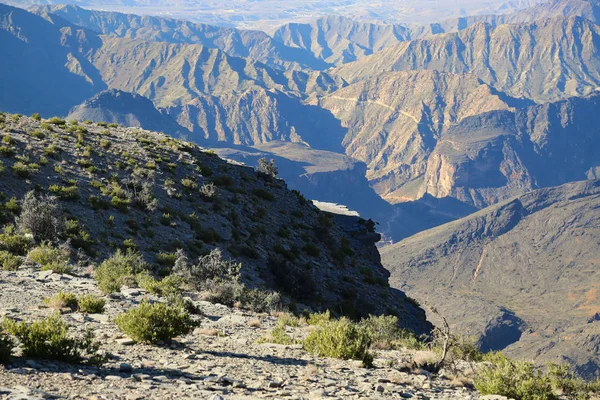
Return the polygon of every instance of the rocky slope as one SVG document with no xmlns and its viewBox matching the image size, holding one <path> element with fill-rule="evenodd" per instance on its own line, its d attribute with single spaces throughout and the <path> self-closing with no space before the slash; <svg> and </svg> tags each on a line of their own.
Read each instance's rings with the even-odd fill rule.
<svg viewBox="0 0 600 400">
<path fill-rule="evenodd" d="M 402 293 L 386 286 L 388 272 L 381 266 L 375 244 L 379 237 L 360 227 L 360 221 L 345 222 L 354 233 L 347 232 L 297 194 L 288 191 L 284 182 L 261 179 L 251 168 L 232 165 L 190 143 L 179 142 L 163 135 L 132 128 L 106 128 L 96 125 L 43 125 L 27 117 L 3 116 L 3 143 L 7 144 L 2 159 L 5 169 L 0 189 L 6 198 L 22 199 L 26 192 L 35 188 L 58 195 L 67 217 L 77 227 L 73 242 L 96 261 L 102 260 L 119 248 L 138 248 L 149 262 L 154 262 L 161 252 L 172 252 L 181 248 L 193 258 L 206 253 L 216 247 L 242 263 L 242 276 L 251 286 L 277 288 L 300 304 L 361 313 L 394 311 L 404 315 L 403 322 L 420 332 L 429 329 L 421 313 Z M 353 251 L 339 252 L 344 243 L 352 243 Z M 364 278 L 366 269 L 372 270 L 373 279 Z M 27 163 L 18 174 L 16 170 L 23 160 Z M 10 221 L 11 213 L 5 213 L 4 218 Z"/>
<path fill-rule="evenodd" d="M 113 358 L 102 367 L 66 364 L 62 362 L 16 358 L 6 367 L 0 365 L 0 396 L 5 399 L 70 399 L 74 398 L 141 399 L 149 397 L 164 399 L 241 399 L 286 398 L 310 399 L 319 398 L 395 399 L 402 398 L 432 398 L 446 400 L 475 400 L 481 398 L 478 393 L 465 387 L 458 381 L 432 375 L 422 370 L 403 372 L 399 370 L 421 356 L 425 352 L 403 351 L 377 351 L 374 369 L 362 368 L 360 362 L 317 357 L 305 352 L 300 345 L 280 345 L 258 342 L 261 337 L 267 337 L 278 319 L 265 313 L 259 314 L 193 299 L 202 314 L 199 318 L 200 327 L 191 333 L 177 338 L 171 345 L 157 346 L 134 344 L 117 329 L 113 321 L 118 314 L 135 306 L 143 299 L 159 302 L 157 297 L 142 290 L 128 289 L 107 299 L 105 314 L 67 313 L 61 316 L 75 334 L 83 334 L 86 328 L 93 329 L 102 344 L 101 349 L 113 353 Z M 40 307 L 44 298 L 54 296 L 58 291 L 100 295 L 93 280 L 86 276 L 47 275 L 28 266 L 16 272 L 0 271 L 0 289 L 3 293 L 0 303 L 0 314 L 30 321 L 51 315 L 52 309 Z M 289 333 L 298 337 L 306 335 L 309 327 L 288 328 Z M 23 290 L 28 294 L 24 299 Z"/>
<path fill-rule="evenodd" d="M 417 199 L 416 191 L 425 173 L 428 158 L 440 137 L 447 128 L 470 116 L 493 110 L 506 110 L 510 108 L 505 96 L 497 93 L 474 76 L 443 73 L 435 71 L 404 71 L 384 74 L 358 82 L 322 98 L 319 102 L 319 106 L 330 111 L 347 131 L 342 143 L 348 155 L 366 163 L 368 168 L 367 176 L 376 191 L 388 202 L 394 203 Z"/>
<path fill-rule="evenodd" d="M 176 137 L 189 136 L 191 132 L 179 125 L 167 115 L 162 114 L 155 108 L 153 103 L 149 100 L 140 95 L 121 91 L 116 89 L 111 89 L 99 93 L 81 104 L 71 109 L 66 119 L 72 120 L 113 123 L 120 125 L 131 127 L 138 127 L 148 130 L 164 132 Z"/>
<path fill-rule="evenodd" d="M 568 96 L 587 94 L 598 87 L 600 80 L 600 71 L 597 46 L 600 27 L 586 19 L 577 17 L 548 19 L 525 24 L 511 24 L 494 27 L 486 23 L 479 23 L 457 33 L 436 35 L 426 39 L 404 42 L 335 69 L 335 73 L 351 83 L 366 79 L 387 71 L 414 70 L 435 70 L 454 73 L 472 73 L 486 83 L 511 96 L 519 98 L 523 97 L 539 102 L 551 101 Z"/>
<path fill-rule="evenodd" d="M 508 354 L 516 357 L 533 359 L 539 363 L 564 360 L 576 364 L 581 374 L 597 375 L 599 361 L 597 350 L 600 325 L 596 321 L 598 309 L 596 292 L 599 263 L 600 217 L 597 211 L 600 204 L 600 180 L 591 180 L 535 191 L 488 208 L 465 218 L 421 233 L 381 250 L 383 263 L 392 272 L 391 285 L 406 291 L 424 304 L 435 307 L 449 319 L 455 331 L 475 336 L 484 349 L 502 349 Z"/>
</svg>

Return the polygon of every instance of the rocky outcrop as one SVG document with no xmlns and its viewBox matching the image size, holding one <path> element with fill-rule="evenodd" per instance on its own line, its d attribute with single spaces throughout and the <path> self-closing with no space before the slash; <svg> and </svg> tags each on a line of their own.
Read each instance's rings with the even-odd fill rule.
<svg viewBox="0 0 600 400">
<path fill-rule="evenodd" d="M 568 361 L 578 366 L 580 372 L 589 374 L 600 361 L 596 350 L 598 326 L 589 321 L 597 311 L 595 271 L 600 268 L 599 259 L 600 216 L 597 211 L 600 204 L 600 180 L 578 182 L 532 192 L 485 209 L 467 217 L 418 234 L 381 250 L 383 263 L 391 272 L 392 285 L 408 292 L 423 304 L 435 307 L 447 317 L 456 331 L 475 336 L 486 349 L 502 349 L 508 354 L 516 357 L 533 359 L 540 364 L 546 361 Z"/>
</svg>

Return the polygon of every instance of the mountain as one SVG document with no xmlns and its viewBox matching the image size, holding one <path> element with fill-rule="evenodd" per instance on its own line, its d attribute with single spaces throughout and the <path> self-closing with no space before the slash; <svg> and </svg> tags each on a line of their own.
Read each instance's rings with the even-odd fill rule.
<svg viewBox="0 0 600 400">
<path fill-rule="evenodd" d="M 428 23 L 419 24 L 367 22 L 336 15 L 322 17 L 310 23 L 291 22 L 280 27 L 272 34 L 274 39 L 290 47 L 309 51 L 318 59 L 337 66 L 355 61 L 361 58 L 402 42 L 427 38 L 436 34 L 458 32 L 480 23 L 487 23 L 493 26 L 508 24 L 530 23 L 539 20 L 561 17 L 569 18 L 582 17 L 596 24 L 600 23 L 600 2 L 596 0 L 554 0 L 535 4 L 512 13 L 503 13 L 484 15 L 475 14 Z"/>
<path fill-rule="evenodd" d="M 541 189 L 492 206 L 467 217 L 418 234 L 381 250 L 383 263 L 392 273 L 392 286 L 404 290 L 423 304 L 435 307 L 448 318 L 454 331 L 474 336 L 484 349 L 502 349 L 506 354 L 542 363 L 546 361 L 567 361 L 577 366 L 580 373 L 588 376 L 597 374 L 600 360 L 598 353 L 599 338 L 597 286 L 600 255 L 600 181 L 593 180 L 567 184 L 559 187 Z"/>
<path fill-rule="evenodd" d="M 189 136 L 191 133 L 179 125 L 168 116 L 161 113 L 156 109 L 151 101 L 140 95 L 121 91 L 114 89 L 110 89 L 97 94 L 83 103 L 71 109 L 67 118 L 69 120 L 75 119 L 80 121 L 89 120 L 93 122 L 101 122 L 114 123 L 125 126 L 132 127 L 140 127 L 147 130 L 160 131 L 165 132 L 172 136 Z"/>
<path fill-rule="evenodd" d="M 273 38 L 289 47 L 308 50 L 318 58 L 330 64 L 339 65 L 349 62 L 383 49 L 397 43 L 411 39 L 411 32 L 409 28 L 403 25 L 366 23 L 357 21 L 341 16 L 326 16 L 318 19 L 311 23 L 290 23 L 282 26 L 274 32 Z"/>
<path fill-rule="evenodd" d="M 429 157 L 423 183 L 418 192 L 418 196 L 426 193 L 441 198 L 449 196 L 470 204 L 483 207 L 537 188 L 555 186 L 584 179 L 595 179 L 599 176 L 600 160 L 598 156 L 600 133 L 596 127 L 595 119 L 600 108 L 600 96 L 597 92 L 585 98 L 572 98 L 554 103 L 533 106 L 515 111 L 495 111 L 468 118 L 446 131 Z"/>
<path fill-rule="evenodd" d="M 273 39 L 262 31 L 240 30 L 167 18 L 85 9 L 77 6 L 58 4 L 32 7 L 31 11 L 39 15 L 56 15 L 73 24 L 101 34 L 119 38 L 136 39 L 145 41 L 175 43 L 180 44 L 200 44 L 209 48 L 216 48 L 233 57 L 241 57 L 281 69 L 323 69 L 327 67 L 325 63 L 314 58 L 312 54 L 301 49 L 288 47 Z"/>
<path fill-rule="evenodd" d="M 524 23 L 532 22 L 538 20 L 560 17 L 582 17 L 596 24 L 600 23 L 600 2 L 597 0 L 550 0 L 512 13 L 497 15 L 485 15 L 473 16 L 457 19 L 456 22 L 459 30 L 478 22 L 488 22 L 494 25 Z"/>
<path fill-rule="evenodd" d="M 61 19 L 49 20 L 43 19 L 21 9 L 0 4 L 0 42 L 3 53 L 12 55 L 0 59 L 0 109 L 22 113 L 39 112 L 46 116 L 65 115 L 70 108 L 107 87 L 87 58 L 90 51 L 100 44 L 100 38 L 94 33 L 83 28 L 73 26 Z"/>
<path fill-rule="evenodd" d="M 320 99 L 319 106 L 330 111 L 348 131 L 342 142 L 348 155 L 367 164 L 367 176 L 374 188 L 383 198 L 392 203 L 417 199 L 416 190 L 422 181 L 426 168 L 428 158 L 440 137 L 447 128 L 470 116 L 494 110 L 509 110 L 510 99 L 496 92 L 473 75 L 440 73 L 436 71 L 406 71 L 386 73 L 350 85 Z"/>
<path fill-rule="evenodd" d="M 525 24 L 510 24 L 495 27 L 486 23 L 479 23 L 457 33 L 436 35 L 426 39 L 409 41 L 392 46 L 372 55 L 334 69 L 335 74 L 351 83 L 370 78 L 387 71 L 414 70 L 435 70 L 454 73 L 472 73 L 488 84 L 513 97 L 522 97 L 539 102 L 553 101 L 568 96 L 584 95 L 596 89 L 600 82 L 599 39 L 600 27 L 589 20 L 578 17 L 548 19 Z"/>
</svg>

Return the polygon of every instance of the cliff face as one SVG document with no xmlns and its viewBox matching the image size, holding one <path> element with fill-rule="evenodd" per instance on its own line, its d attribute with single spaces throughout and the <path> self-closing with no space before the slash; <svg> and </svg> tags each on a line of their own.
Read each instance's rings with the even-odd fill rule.
<svg viewBox="0 0 600 400">
<path fill-rule="evenodd" d="M 406 291 L 424 304 L 438 308 L 451 322 L 455 330 L 476 337 L 485 349 L 500 349 L 515 357 L 533 359 L 537 362 L 569 360 L 584 374 L 594 374 L 600 361 L 597 353 L 599 326 L 592 321 L 598 310 L 595 288 L 598 284 L 595 272 L 599 266 L 600 216 L 597 211 L 600 201 L 600 181 L 586 181 L 535 191 L 482 210 L 470 216 L 424 232 L 382 249 L 383 264 L 392 272 L 391 285 Z"/>
<path fill-rule="evenodd" d="M 555 186 L 571 181 L 594 178 L 600 161 L 599 156 L 598 131 L 596 124 L 599 96 L 595 94 L 584 98 L 573 98 L 563 101 L 530 107 L 513 112 L 492 112 L 467 119 L 447 131 L 438 142 L 428 161 L 423 184 L 419 190 L 419 196 L 426 193 L 439 197 L 449 196 L 479 207 L 485 206 L 540 187 Z"/>
</svg>

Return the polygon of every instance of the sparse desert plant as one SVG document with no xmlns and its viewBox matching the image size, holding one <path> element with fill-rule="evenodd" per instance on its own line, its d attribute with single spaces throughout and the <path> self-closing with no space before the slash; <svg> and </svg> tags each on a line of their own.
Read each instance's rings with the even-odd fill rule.
<svg viewBox="0 0 600 400">
<path fill-rule="evenodd" d="M 170 342 L 174 337 L 191 332 L 197 325 L 191 318 L 188 313 L 180 308 L 161 303 L 157 303 L 151 304 L 147 302 L 143 302 L 137 307 L 129 310 L 119 315 L 115 321 L 119 329 L 136 341 L 145 343 Z"/>
<path fill-rule="evenodd" d="M 264 189 L 260 188 L 253 190 L 253 194 L 257 197 L 264 200 L 268 201 L 273 202 L 276 200 L 275 196 L 270 192 Z"/>
<path fill-rule="evenodd" d="M 275 162 L 272 158 L 269 162 L 265 158 L 261 158 L 258 162 L 258 165 L 256 169 L 259 173 L 263 174 L 268 177 L 273 178 L 277 177 L 278 173 L 278 169 L 276 165 L 275 166 Z"/>
<path fill-rule="evenodd" d="M 44 299 L 43 303 L 48 307 L 59 310 L 65 308 L 69 308 L 73 311 L 77 309 L 78 303 L 76 295 L 72 293 L 68 292 L 62 292 L 62 291 L 51 297 Z"/>
<path fill-rule="evenodd" d="M 148 272 L 144 272 L 137 275 L 136 280 L 139 286 L 151 293 L 163 296 L 167 296 L 181 292 L 180 287 L 182 282 L 181 278 L 174 275 L 169 275 L 160 280 L 158 280 L 152 276 Z"/>
<path fill-rule="evenodd" d="M 99 297 L 90 294 L 77 297 L 77 310 L 83 313 L 99 314 L 104 312 L 105 304 L 106 304 L 105 300 Z"/>
<path fill-rule="evenodd" d="M 281 304 L 281 294 L 275 291 L 269 291 L 254 289 L 243 288 L 240 296 L 238 300 L 241 303 L 242 307 L 250 310 L 254 312 L 269 312 L 278 308 Z"/>
<path fill-rule="evenodd" d="M 16 219 L 17 228 L 22 232 L 28 232 L 32 234 L 35 241 L 39 242 L 44 241 L 55 241 L 63 231 L 64 227 L 64 222 L 59 209 L 55 198 L 50 196 L 38 197 L 33 190 L 26 194 L 22 204 L 20 216 Z"/>
<path fill-rule="evenodd" d="M 286 345 L 298 344 L 300 341 L 292 337 L 287 333 L 285 329 L 285 325 L 280 324 L 278 323 L 269 333 L 268 337 L 263 337 L 259 339 L 259 343 L 272 343 Z"/>
<path fill-rule="evenodd" d="M 210 182 L 210 183 L 205 184 L 201 187 L 200 192 L 201 195 L 206 199 L 211 199 L 215 197 L 217 189 L 214 183 Z"/>
<path fill-rule="evenodd" d="M 382 349 L 392 349 L 404 347 L 409 348 L 415 348 L 420 343 L 413 333 L 399 328 L 399 321 L 398 317 L 389 315 L 376 316 L 370 315 L 369 317 L 361 320 L 360 325 L 364 328 L 371 338 L 373 346 Z"/>
<path fill-rule="evenodd" d="M 105 300 L 96 296 L 88 294 L 89 295 L 76 296 L 75 294 L 67 292 L 60 292 L 53 296 L 45 299 L 44 298 L 44 303 L 47 307 L 59 310 L 65 308 L 69 308 L 74 311 L 78 311 L 84 313 L 102 313 L 104 310 Z"/>
<path fill-rule="evenodd" d="M 309 352 L 322 357 L 329 357 L 338 358 L 346 360 L 350 359 L 361 360 L 366 367 L 372 366 L 373 357 L 368 350 L 371 344 L 371 339 L 365 328 L 355 323 L 344 317 L 338 320 L 330 320 L 319 323 L 304 341 L 304 348 Z"/>
<path fill-rule="evenodd" d="M 27 178 L 31 176 L 32 170 L 29 168 L 30 167 L 22 162 L 18 161 L 13 164 L 12 169 L 13 173 L 18 177 L 21 178 Z"/>
<path fill-rule="evenodd" d="M 133 250 L 127 250 L 124 254 L 121 250 L 117 250 L 117 252 L 103 262 L 95 271 L 95 278 L 101 291 L 105 293 L 112 293 L 118 291 L 128 281 L 133 280 L 134 276 L 142 272 L 147 269 L 147 265 L 142 256 L 137 252 Z"/>
<path fill-rule="evenodd" d="M 0 364 L 4 364 L 9 362 L 12 355 L 12 350 L 14 346 L 14 343 L 11 337 L 5 333 L 1 328 L 0 331 Z"/>
<path fill-rule="evenodd" d="M 557 400 L 558 398 L 554 392 L 549 377 L 544 375 L 534 367 L 532 363 L 525 361 L 514 361 L 509 359 L 501 353 L 493 353 L 486 356 L 487 365 L 482 365 L 475 376 L 474 383 L 475 388 L 483 395 L 491 394 L 504 396 L 518 400 Z"/>
<path fill-rule="evenodd" d="M 46 121 L 50 124 L 56 125 L 59 126 L 64 126 L 66 125 L 66 121 L 65 120 L 58 117 L 53 117 L 49 119 Z"/>
<path fill-rule="evenodd" d="M 3 232 L 0 236 L 0 249 L 5 250 L 13 254 L 20 255 L 25 255 L 31 247 L 33 243 L 30 235 L 18 233 L 14 225 L 6 225 L 3 230 Z"/>
<path fill-rule="evenodd" d="M 52 246 L 49 242 L 45 242 L 41 244 L 41 245 L 30 250 L 27 256 L 30 260 L 35 262 L 43 267 L 47 267 L 51 265 L 58 264 L 67 264 L 69 260 L 69 255 L 65 249 Z"/>
<path fill-rule="evenodd" d="M 219 248 L 215 248 L 207 255 L 200 257 L 197 264 L 191 264 L 185 255 L 181 254 L 174 266 L 174 273 L 182 278 L 189 284 L 200 290 L 204 290 L 209 286 L 215 283 L 228 282 L 233 282 L 239 280 L 239 273 L 241 265 L 230 260 L 226 260 L 223 256 L 222 252 Z"/>
<path fill-rule="evenodd" d="M 187 189 L 191 191 L 194 190 L 198 189 L 198 185 L 193 179 L 189 178 L 184 178 L 181 180 L 181 184 Z"/>
<path fill-rule="evenodd" d="M 2 250 L 4 251 L 0 251 L 0 265 L 3 270 L 10 271 L 16 271 L 22 265 L 22 261 L 20 257 L 14 255 L 7 251 Z"/>
<path fill-rule="evenodd" d="M 50 270 L 57 274 L 71 274 L 73 270 L 72 266 L 66 263 L 52 263 L 42 266 L 41 270 L 43 271 Z"/>
<path fill-rule="evenodd" d="M 75 200 L 79 198 L 77 186 L 68 186 L 52 185 L 48 188 L 50 192 L 56 195 L 63 200 Z"/>
<path fill-rule="evenodd" d="M 23 355 L 27 357 L 70 362 L 87 362 L 91 364 L 100 364 L 106 360 L 105 357 L 98 354 L 99 344 L 94 341 L 94 337 L 92 331 L 87 331 L 83 338 L 78 338 L 69 336 L 69 328 L 57 313 L 47 318 L 39 320 L 29 324 L 24 321 L 18 322 L 9 319 L 5 319 L 3 323 L 4 329 L 10 334 L 16 337 L 20 343 Z"/>
</svg>

